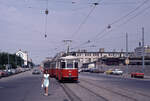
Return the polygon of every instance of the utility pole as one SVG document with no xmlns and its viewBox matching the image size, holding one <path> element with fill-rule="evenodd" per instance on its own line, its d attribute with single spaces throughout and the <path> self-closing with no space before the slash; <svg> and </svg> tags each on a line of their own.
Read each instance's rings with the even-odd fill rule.
<svg viewBox="0 0 150 101">
<path fill-rule="evenodd" d="M 10 67 L 9 63 L 10 65 L 9 60 L 9 53 L 7 54 L 8 58 L 8 68 L 7 69 L 11 68 Z"/>
<path fill-rule="evenodd" d="M 145 54 L 144 43 L 144 27 L 142 27 L 142 66 L 143 72 L 144 74 L 145 65 L 144 58 Z"/>
<path fill-rule="evenodd" d="M 128 75 L 128 66 L 129 62 L 128 49 L 128 33 L 126 33 L 126 72 Z"/>
<path fill-rule="evenodd" d="M 70 44 L 72 42 L 72 40 L 63 40 L 63 41 L 67 46 L 67 50 L 66 52 L 68 55 L 70 48 L 69 42 Z"/>
<path fill-rule="evenodd" d="M 17 67 L 17 55 L 15 53 L 15 63 Z"/>
</svg>

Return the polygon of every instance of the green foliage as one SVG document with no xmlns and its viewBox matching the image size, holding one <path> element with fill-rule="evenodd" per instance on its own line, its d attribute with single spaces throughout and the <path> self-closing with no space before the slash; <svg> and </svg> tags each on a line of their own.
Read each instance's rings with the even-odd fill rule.
<svg viewBox="0 0 150 101">
<path fill-rule="evenodd" d="M 0 69 L 5 69 L 5 67 L 8 63 L 8 56 L 9 58 L 9 64 L 10 64 L 12 68 L 16 68 L 18 66 L 16 65 L 22 66 L 24 62 L 24 61 L 21 57 L 17 56 L 15 55 L 17 54 L 12 54 L 3 52 L 1 53 L 0 54 Z"/>
</svg>

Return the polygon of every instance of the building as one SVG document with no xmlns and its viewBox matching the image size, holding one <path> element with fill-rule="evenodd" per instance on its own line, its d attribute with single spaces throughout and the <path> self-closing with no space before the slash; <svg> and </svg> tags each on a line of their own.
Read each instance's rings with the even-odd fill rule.
<svg viewBox="0 0 150 101">
<path fill-rule="evenodd" d="M 24 65 L 27 66 L 28 64 L 28 53 L 25 51 L 18 50 L 20 51 L 16 52 L 16 55 L 20 57 L 24 60 Z"/>
<path fill-rule="evenodd" d="M 71 54 L 78 57 L 79 61 L 79 66 L 81 67 L 83 64 L 90 63 L 97 61 L 99 60 L 97 59 L 104 58 L 122 58 L 126 57 L 126 52 L 120 51 L 122 52 L 105 52 L 104 49 L 101 49 L 97 52 L 91 52 L 83 51 L 71 52 Z M 129 52 L 129 56 L 130 56 L 134 53 L 131 52 Z"/>
<path fill-rule="evenodd" d="M 137 57 L 141 57 L 142 55 L 142 47 L 140 43 L 138 48 L 137 46 L 135 49 L 135 56 Z M 145 56 L 150 56 L 150 46 L 144 46 L 144 52 Z"/>
</svg>

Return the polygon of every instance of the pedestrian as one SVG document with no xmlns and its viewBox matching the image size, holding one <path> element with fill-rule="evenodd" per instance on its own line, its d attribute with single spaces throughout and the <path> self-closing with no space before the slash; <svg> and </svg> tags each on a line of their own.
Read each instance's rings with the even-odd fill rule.
<svg viewBox="0 0 150 101">
<path fill-rule="evenodd" d="M 49 82 L 49 77 L 48 70 L 44 70 L 42 82 L 42 86 L 41 84 L 42 88 L 44 87 L 44 95 L 47 96 L 48 96 L 48 92 Z"/>
</svg>

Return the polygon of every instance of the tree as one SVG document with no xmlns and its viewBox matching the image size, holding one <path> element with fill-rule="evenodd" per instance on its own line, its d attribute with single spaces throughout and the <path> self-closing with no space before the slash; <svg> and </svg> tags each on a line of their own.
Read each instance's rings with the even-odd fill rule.
<svg viewBox="0 0 150 101">
<path fill-rule="evenodd" d="M 20 57 L 15 54 L 5 53 L 7 52 L 3 52 L 1 53 L 0 54 L 0 69 L 5 69 L 6 65 L 8 65 L 8 54 L 9 56 L 9 64 L 10 64 L 12 68 L 17 68 L 17 64 L 18 66 L 22 66 L 24 62 L 24 60 Z"/>
</svg>

